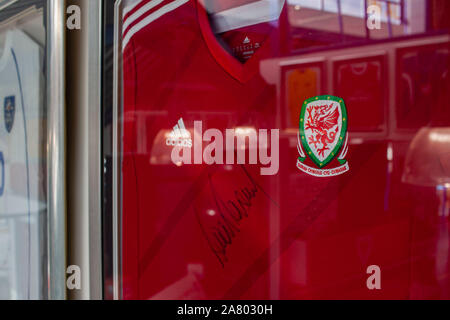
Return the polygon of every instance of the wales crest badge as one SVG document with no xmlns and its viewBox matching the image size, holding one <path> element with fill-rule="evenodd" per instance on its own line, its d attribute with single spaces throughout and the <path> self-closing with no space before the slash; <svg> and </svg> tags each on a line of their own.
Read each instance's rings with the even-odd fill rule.
<svg viewBox="0 0 450 320">
<path fill-rule="evenodd" d="M 298 151 L 300 156 L 297 161 L 297 167 L 302 171 L 310 175 L 318 177 L 329 177 L 339 175 L 349 171 L 349 165 L 345 158 L 348 151 L 348 117 L 344 99 L 329 95 L 315 97 L 305 100 L 302 106 L 300 117 L 298 140 Z"/>
</svg>

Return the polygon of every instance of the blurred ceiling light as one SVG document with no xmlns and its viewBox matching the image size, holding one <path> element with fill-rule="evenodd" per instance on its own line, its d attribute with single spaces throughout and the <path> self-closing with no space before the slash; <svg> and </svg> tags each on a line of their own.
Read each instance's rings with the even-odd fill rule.
<svg viewBox="0 0 450 320">
<path fill-rule="evenodd" d="M 388 161 L 392 161 L 393 159 L 393 148 L 391 142 L 388 146 L 387 151 L 387 159 Z"/>
<path fill-rule="evenodd" d="M 450 184 L 450 128 L 422 128 L 413 139 L 408 150 L 402 180 L 403 182 L 422 186 L 430 186 L 435 187 L 439 185 L 446 185 Z"/>
<path fill-rule="evenodd" d="M 430 140 L 435 142 L 450 143 L 450 134 L 446 133 L 447 134 L 443 134 L 438 132 L 434 132 L 430 133 Z"/>
</svg>

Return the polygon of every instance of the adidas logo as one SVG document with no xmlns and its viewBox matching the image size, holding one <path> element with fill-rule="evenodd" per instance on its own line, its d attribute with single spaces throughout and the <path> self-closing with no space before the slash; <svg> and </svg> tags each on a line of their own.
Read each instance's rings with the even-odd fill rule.
<svg viewBox="0 0 450 320">
<path fill-rule="evenodd" d="M 250 43 L 250 39 L 247 37 L 246 37 L 243 42 L 243 44 L 247 44 Z"/>
<path fill-rule="evenodd" d="M 169 146 L 176 146 L 192 148 L 192 141 L 191 136 L 189 132 L 186 128 L 184 124 L 184 122 L 182 118 L 181 117 L 177 124 L 173 127 L 173 131 L 171 132 L 169 136 L 166 140 L 166 145 Z"/>
</svg>

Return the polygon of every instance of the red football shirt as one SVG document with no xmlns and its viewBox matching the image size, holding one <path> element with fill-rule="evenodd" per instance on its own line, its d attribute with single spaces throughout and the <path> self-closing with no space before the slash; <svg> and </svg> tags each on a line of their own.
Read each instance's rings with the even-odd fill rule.
<svg viewBox="0 0 450 320">
<path fill-rule="evenodd" d="M 383 206 L 386 169 L 386 143 L 380 142 L 353 147 L 349 159 L 351 170 L 343 176 L 321 179 L 301 173 L 296 167 L 298 153 L 296 149 L 297 135 L 285 130 L 280 137 L 279 172 L 274 175 L 261 175 L 261 161 L 253 164 L 246 154 L 246 165 L 230 164 L 179 164 L 172 161 L 171 155 L 176 141 L 172 132 L 188 132 L 194 148 L 198 141 L 198 132 L 194 130 L 194 122 L 202 121 L 202 130 L 217 129 L 225 137 L 226 130 L 239 129 L 243 132 L 282 129 L 278 88 L 280 66 L 265 62 L 281 56 L 287 12 L 286 6 L 278 19 L 245 26 L 215 34 L 211 16 L 194 0 L 145 0 L 125 9 L 123 30 L 122 191 L 122 257 L 124 298 L 145 299 L 234 299 L 375 297 L 404 297 L 409 279 L 402 263 L 399 268 L 391 268 L 408 259 L 408 219 L 401 215 L 387 216 Z M 371 264 L 378 264 L 386 271 L 382 291 L 368 291 L 366 284 L 366 267 Z M 349 109 L 349 131 L 352 125 L 352 110 Z"/>
<path fill-rule="evenodd" d="M 338 80 L 336 86 L 337 95 L 344 98 L 348 109 L 352 116 L 352 130 L 363 132 L 377 131 L 381 130 L 384 122 L 384 94 L 382 72 L 382 65 L 378 62 L 368 62 L 364 63 L 354 63 L 342 64 L 338 69 L 336 76 Z"/>
<path fill-rule="evenodd" d="M 268 250 L 275 236 L 270 236 L 269 224 L 279 205 L 268 195 L 275 176 L 261 177 L 258 165 L 185 165 L 178 167 L 170 161 L 172 146 L 167 146 L 164 138 L 182 117 L 188 131 L 192 129 L 194 121 L 202 121 L 204 131 L 215 127 L 225 134 L 226 129 L 238 128 L 271 129 L 279 127 L 276 122 L 276 87 L 261 76 L 259 63 L 265 59 L 278 56 L 279 20 L 244 27 L 214 35 L 206 10 L 194 1 L 143 1 L 126 12 L 124 17 L 123 56 L 124 105 L 123 110 L 123 160 L 122 164 L 123 190 L 123 269 L 125 298 L 220 298 L 236 292 L 259 298 L 269 298 L 270 281 L 266 279 L 250 286 L 250 291 L 236 288 L 239 277 Z M 226 217 L 230 212 L 221 202 L 237 204 L 240 210 L 232 211 L 241 218 L 229 223 Z M 241 197 L 250 193 L 243 204 Z M 213 232 L 222 226 L 223 232 Z"/>
</svg>

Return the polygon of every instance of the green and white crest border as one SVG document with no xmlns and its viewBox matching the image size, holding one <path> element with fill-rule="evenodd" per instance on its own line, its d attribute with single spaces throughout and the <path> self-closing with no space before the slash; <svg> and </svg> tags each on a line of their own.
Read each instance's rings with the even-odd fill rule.
<svg viewBox="0 0 450 320">
<path fill-rule="evenodd" d="M 348 118 L 346 106 L 343 98 L 330 95 L 322 95 L 310 98 L 304 101 L 301 108 L 301 112 L 299 122 L 298 147 L 298 151 L 300 155 L 297 166 L 303 171 L 315 176 L 332 176 L 344 173 L 349 169 L 347 161 L 343 158 L 346 156 L 348 149 Z M 312 102 L 320 100 L 329 101 L 333 101 L 339 104 L 342 115 L 342 125 L 338 139 L 339 139 L 336 145 L 330 153 L 328 157 L 322 161 L 318 159 L 309 145 L 306 136 L 304 127 L 306 108 Z M 323 175 L 318 172 L 313 173 L 313 171 L 325 171 L 324 167 L 325 167 L 337 156 L 339 162 L 345 170 L 340 170 L 339 173 L 335 173 L 331 172 L 328 174 Z M 302 164 L 305 160 L 307 156 L 317 165 L 318 169 L 310 168 Z"/>
</svg>

